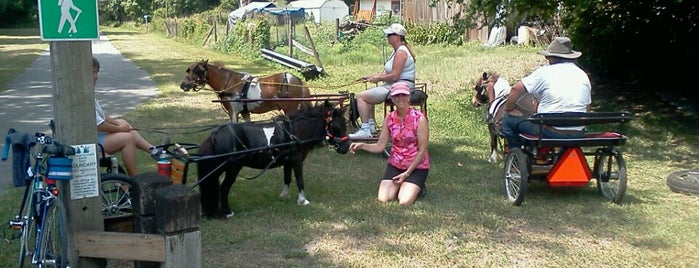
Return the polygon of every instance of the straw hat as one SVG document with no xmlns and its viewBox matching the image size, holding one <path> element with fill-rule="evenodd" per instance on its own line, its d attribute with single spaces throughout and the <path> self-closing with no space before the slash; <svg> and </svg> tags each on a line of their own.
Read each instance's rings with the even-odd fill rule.
<svg viewBox="0 0 699 268">
<path fill-rule="evenodd" d="M 571 59 L 575 59 L 581 56 L 582 54 L 581 52 L 572 50 L 572 46 L 571 41 L 568 37 L 555 37 L 554 39 L 546 50 L 538 52 L 540 54 L 545 56 L 556 57 Z"/>
</svg>

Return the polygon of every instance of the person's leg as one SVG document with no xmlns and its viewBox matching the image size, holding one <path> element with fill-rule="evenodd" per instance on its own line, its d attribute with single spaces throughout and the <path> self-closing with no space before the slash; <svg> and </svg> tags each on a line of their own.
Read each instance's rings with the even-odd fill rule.
<svg viewBox="0 0 699 268">
<path fill-rule="evenodd" d="M 390 89 L 390 85 L 381 85 L 361 92 L 356 95 L 357 106 L 361 121 L 362 121 L 362 125 L 357 132 L 350 134 L 350 138 L 366 138 L 371 137 L 372 132 L 376 132 L 375 123 L 375 105 L 384 102 Z"/>
<path fill-rule="evenodd" d="M 136 145 L 138 149 L 142 150 L 150 154 L 151 150 L 154 146 L 142 137 L 136 130 L 129 131 L 132 135 L 134 139 Z"/>
<path fill-rule="evenodd" d="M 400 189 L 400 185 L 395 183 L 390 179 L 382 179 L 380 183 L 378 191 L 378 195 L 377 197 L 379 202 L 389 202 L 395 200 L 398 196 L 399 191 Z"/>
<path fill-rule="evenodd" d="M 152 155 L 157 152 L 154 151 L 154 146 L 144 138 L 143 138 L 137 130 L 131 130 L 130 133 L 132 135 L 137 148 Z M 121 121 L 121 123 L 129 125 L 130 128 L 133 128 L 126 120 L 122 119 L 118 119 L 116 120 Z"/>
<path fill-rule="evenodd" d="M 420 197 L 421 190 L 425 188 L 427 178 L 429 171 L 428 169 L 415 169 L 410 175 L 400 186 L 398 194 L 398 200 L 399 204 L 404 205 L 410 205 L 414 203 L 416 199 Z M 403 170 L 399 170 L 399 172 L 403 172 Z"/>
<path fill-rule="evenodd" d="M 518 123 L 521 121 L 521 117 L 516 116 L 512 116 L 506 113 L 502 120 L 502 132 L 505 137 L 507 143 L 507 147 L 512 148 L 519 148 L 521 145 L 518 135 L 519 135 L 520 131 Z"/>
<path fill-rule="evenodd" d="M 413 204 L 416 200 L 419 194 L 421 189 L 420 186 L 410 182 L 404 182 L 400 185 L 400 189 L 398 193 L 398 200 L 399 204 L 404 205 L 409 205 Z"/>
<path fill-rule="evenodd" d="M 131 133 L 125 132 L 121 132 L 117 133 L 113 133 L 106 135 L 102 144 L 106 153 L 111 154 L 118 152 L 120 152 L 123 163 L 128 175 L 133 177 L 137 175 L 136 156 L 136 152 L 137 148 L 133 137 Z"/>
</svg>

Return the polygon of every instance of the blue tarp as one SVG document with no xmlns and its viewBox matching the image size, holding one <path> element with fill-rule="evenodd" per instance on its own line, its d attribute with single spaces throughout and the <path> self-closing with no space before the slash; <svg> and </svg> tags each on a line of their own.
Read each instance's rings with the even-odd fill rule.
<svg viewBox="0 0 699 268">
<path fill-rule="evenodd" d="M 268 13 L 273 15 L 280 16 L 290 15 L 292 17 L 303 17 L 305 16 L 305 12 L 304 8 L 288 8 L 273 7 L 269 8 L 266 8 L 262 9 L 262 12 Z"/>
</svg>

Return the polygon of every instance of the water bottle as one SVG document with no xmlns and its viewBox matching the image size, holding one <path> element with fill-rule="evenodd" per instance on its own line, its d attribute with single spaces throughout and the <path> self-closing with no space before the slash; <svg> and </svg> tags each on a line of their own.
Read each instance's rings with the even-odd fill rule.
<svg viewBox="0 0 699 268">
<path fill-rule="evenodd" d="M 171 161 L 170 161 L 166 151 L 164 150 L 163 150 L 160 155 L 157 162 L 158 173 L 167 177 L 170 177 L 171 169 Z"/>
<path fill-rule="evenodd" d="M 112 156 L 111 157 L 111 173 L 118 173 L 119 168 L 118 159 L 116 157 Z"/>
</svg>

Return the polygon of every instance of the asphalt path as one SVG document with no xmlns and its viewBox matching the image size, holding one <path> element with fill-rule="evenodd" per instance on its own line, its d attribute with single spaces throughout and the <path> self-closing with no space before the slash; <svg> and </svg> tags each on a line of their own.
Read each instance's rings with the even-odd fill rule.
<svg viewBox="0 0 699 268">
<path fill-rule="evenodd" d="M 0 150 L 4 149 L 5 136 L 9 128 L 14 128 L 18 131 L 30 133 L 40 132 L 49 133 L 48 122 L 53 117 L 52 82 L 52 75 L 49 50 L 47 49 L 23 72 L 8 85 L 8 90 L 0 94 L 0 132 L 2 144 Z M 99 78 L 96 87 L 95 96 L 99 101 L 106 113 L 112 116 L 124 115 L 135 108 L 140 104 L 158 94 L 157 88 L 150 75 L 127 59 L 111 44 L 106 36 L 100 36 L 100 40 L 92 41 L 92 53 L 101 63 Z M 11 155 L 7 161 L 0 161 L 0 197 L 8 187 L 12 187 Z"/>
</svg>

